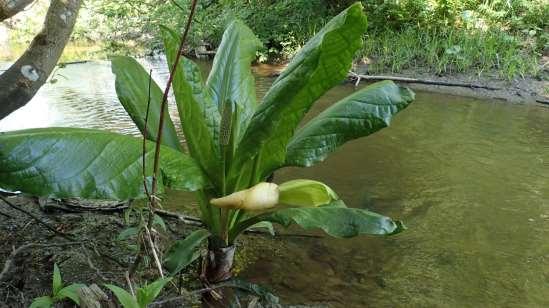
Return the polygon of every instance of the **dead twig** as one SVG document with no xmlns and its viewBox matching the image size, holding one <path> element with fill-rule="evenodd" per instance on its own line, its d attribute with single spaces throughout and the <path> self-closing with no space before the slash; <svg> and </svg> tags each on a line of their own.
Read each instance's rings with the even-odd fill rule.
<svg viewBox="0 0 549 308">
<path fill-rule="evenodd" d="M 129 271 L 126 271 L 125 275 L 126 281 L 130 290 L 131 294 L 135 297 L 135 293 L 133 285 L 131 281 L 130 275 L 131 275 Z"/>
<path fill-rule="evenodd" d="M 42 208 L 47 209 L 53 209 L 71 213 L 92 212 L 122 212 L 130 207 L 126 203 L 121 203 L 117 205 L 111 206 L 84 206 L 70 203 L 53 204 L 49 203 L 42 206 Z"/>
<path fill-rule="evenodd" d="M 153 239 L 152 241 L 152 236 L 148 226 L 144 227 L 146 234 L 146 235 L 148 242 L 150 248 L 155 262 L 158 270 L 161 277 L 164 278 L 164 276 L 161 263 L 158 255 L 156 245 L 155 246 Z"/>
<path fill-rule="evenodd" d="M 165 88 L 160 106 L 160 110 L 157 134 L 155 141 L 155 147 L 153 165 L 152 182 L 150 192 L 147 184 L 145 163 L 146 147 L 146 133 L 143 134 L 144 138 L 143 145 L 143 177 L 145 193 L 149 199 L 149 218 L 145 227 L 146 235 L 153 256 L 161 277 L 164 277 L 161 264 L 150 232 L 152 225 L 158 198 L 156 197 L 157 187 L 157 180 L 159 172 L 160 150 L 165 117 L 165 113 L 167 109 L 167 102 L 169 93 L 181 56 L 184 45 L 192 22 L 196 7 L 197 0 L 193 0 L 185 28 L 181 38 L 180 44 Z M 147 107 L 148 109 L 150 106 L 150 89 L 151 79 L 149 76 L 149 95 Z M 146 113 L 145 126 L 147 125 L 148 115 L 149 110 L 147 109 Z M 137 263 L 140 259 L 138 257 L 136 261 Z M 144 130 L 146 132 L 146 126 Z M 133 268 L 138 266 L 132 266 Z"/>
<path fill-rule="evenodd" d="M 160 112 L 158 129 L 156 138 L 155 151 L 153 171 L 152 186 L 152 194 L 155 195 L 157 188 L 157 178 L 159 169 L 159 165 L 160 149 L 163 129 L 165 116 L 165 112 L 167 108 L 167 102 L 169 93 L 175 74 L 177 68 L 179 63 L 186 39 L 192 22 L 196 7 L 197 0 L 193 0 L 190 11 L 184 31 L 181 37 L 181 39 L 177 54 L 169 75 L 169 76 L 163 95 L 160 108 Z"/>
</svg>

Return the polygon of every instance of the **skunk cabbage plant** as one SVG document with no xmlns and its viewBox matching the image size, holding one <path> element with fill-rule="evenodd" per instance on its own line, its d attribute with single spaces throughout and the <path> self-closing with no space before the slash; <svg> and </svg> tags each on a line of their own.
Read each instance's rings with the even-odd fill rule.
<svg viewBox="0 0 549 308">
<path fill-rule="evenodd" d="M 161 193 L 166 188 L 196 192 L 203 222 L 208 229 L 175 244 L 164 262 L 171 272 L 179 270 L 197 255 L 182 250 L 199 247 L 196 243 L 208 239 L 211 259 L 209 271 L 221 273 L 210 275 L 211 281 L 226 278 L 231 267 L 233 253 L 230 249 L 240 233 L 257 224 L 273 223 L 285 226 L 296 224 L 306 229 L 320 229 L 332 236 L 345 238 L 363 234 L 388 235 L 400 232 L 404 227 L 399 222 L 364 209 L 348 208 L 332 189 L 315 180 L 296 180 L 281 184 L 268 183 L 271 175 L 278 169 L 289 166 L 307 167 L 322 161 L 339 146 L 350 140 L 369 135 L 389 125 L 391 118 L 415 99 L 413 92 L 386 80 L 366 87 L 335 103 L 304 125 L 299 125 L 311 106 L 327 91 L 345 79 L 357 50 L 362 46 L 362 37 L 366 29 L 366 20 L 360 3 L 356 3 L 328 22 L 296 55 L 259 103 L 257 98 L 251 64 L 261 43 L 248 27 L 238 20 L 231 23 L 225 31 L 208 77 L 205 81 L 200 70 L 190 59 L 182 58 L 176 69 L 172 87 L 185 139 L 184 145 L 179 141 L 173 122 L 166 113 L 161 144 L 159 188 Z M 43 128 L 4 133 L 0 135 L 0 187 L 46 197 L 71 197 L 124 200 L 145 197 L 143 179 L 151 183 L 155 139 L 157 135 L 162 94 L 158 85 L 152 82 L 149 89 L 149 73 L 135 60 L 128 57 L 112 58 L 112 69 L 116 77 L 115 87 L 120 101 L 139 129 L 149 140 L 143 152 L 141 139 L 103 131 L 77 128 Z M 168 63 L 171 68 L 175 61 L 180 39 L 176 32 L 162 26 L 161 31 Z M 144 121 L 149 100 L 150 106 L 148 121 Z M 143 153 L 147 168 L 142 170 Z"/>
</svg>

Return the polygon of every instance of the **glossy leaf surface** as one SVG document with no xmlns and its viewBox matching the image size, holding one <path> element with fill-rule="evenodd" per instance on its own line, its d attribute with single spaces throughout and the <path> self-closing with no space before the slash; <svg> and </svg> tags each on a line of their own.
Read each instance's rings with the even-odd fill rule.
<svg viewBox="0 0 549 308">
<path fill-rule="evenodd" d="M 92 199 L 108 199 L 125 200 L 144 196 L 142 165 L 142 139 L 98 130 L 74 128 L 46 128 L 17 131 L 0 134 L 0 187 L 15 191 L 19 190 L 26 193 L 38 196 L 63 198 L 68 197 L 78 197 Z M 166 186 L 182 190 L 195 190 L 204 187 L 206 181 L 199 167 L 191 158 L 164 145 L 161 149 L 159 188 Z M 154 143 L 148 141 L 146 151 L 147 179 L 151 178 L 154 156 Z"/>
<path fill-rule="evenodd" d="M 286 147 L 296 128 L 313 103 L 328 90 L 343 80 L 347 74 L 356 51 L 362 46 L 362 36 L 366 29 L 366 19 L 360 3 L 356 3 L 335 17 L 299 51 L 284 71 L 276 80 L 255 112 L 239 148 L 237 157 L 239 161 L 236 166 L 242 165 L 259 154 L 258 168 L 261 177 L 267 176 L 273 170 L 283 165 L 286 157 Z M 233 175 L 239 174 L 239 170 L 233 170 Z"/>
<path fill-rule="evenodd" d="M 297 207 L 315 207 L 328 204 L 338 199 L 339 199 L 336 193 L 324 183 L 316 181 L 304 179 L 299 179 L 286 182 L 279 185 L 279 189 L 280 193 L 279 200 L 281 204 Z"/>
<path fill-rule="evenodd" d="M 366 210 L 360 209 L 337 206 L 324 206 L 313 208 L 290 208 L 277 211 L 267 216 L 264 220 L 279 224 L 286 227 L 292 224 L 296 224 L 305 229 L 321 229 L 328 234 L 335 237 L 347 238 L 365 234 L 374 235 L 391 235 L 401 232 L 404 228 L 401 222 L 397 221 L 396 222 L 389 218 Z"/>
<path fill-rule="evenodd" d="M 199 257 L 198 250 L 197 250 L 204 241 L 210 236 L 210 232 L 204 229 L 200 229 L 188 235 L 185 239 L 176 241 L 175 243 L 168 252 L 164 262 L 165 267 L 169 270 L 172 275 L 175 275 Z"/>
<path fill-rule="evenodd" d="M 112 71 L 116 77 L 115 86 L 116 92 L 120 102 L 142 133 L 146 132 L 147 139 L 152 141 L 156 140 L 159 125 L 160 113 L 160 109 L 163 92 L 155 82 L 151 79 L 150 105 L 146 128 L 145 121 L 149 96 L 149 74 L 134 58 L 122 56 L 112 57 Z M 166 112 L 162 137 L 162 143 L 177 150 L 183 151 L 173 123 L 168 112 Z"/>
<path fill-rule="evenodd" d="M 391 81 L 383 81 L 371 85 L 337 102 L 308 123 L 295 134 L 288 145 L 286 161 L 287 165 L 306 167 L 323 160 L 339 146 L 350 140 L 369 135 L 389 125 L 392 117 L 407 106 L 414 98 L 414 93 L 407 88 L 400 87 Z"/>
<path fill-rule="evenodd" d="M 251 64 L 256 56 L 256 52 L 261 45 L 261 43 L 255 35 L 245 24 L 238 20 L 234 20 L 229 25 L 225 31 L 221 42 L 216 53 L 211 71 L 207 81 L 207 87 L 213 100 L 221 110 L 221 106 L 228 101 L 237 107 L 233 109 L 236 114 L 236 120 L 233 126 L 235 132 L 236 140 L 239 140 L 246 128 L 256 108 L 256 97 L 254 77 L 251 71 Z"/>
<path fill-rule="evenodd" d="M 193 61 L 181 56 L 180 61 L 175 73 L 173 83 L 173 89 L 177 104 L 182 127 L 184 132 L 187 144 L 191 154 L 200 164 L 205 171 L 209 174 L 212 179 L 217 179 L 220 169 L 219 133 L 220 119 L 220 114 L 217 105 L 205 89 L 205 85 L 202 79 L 202 74 L 198 66 Z M 166 27 L 161 27 L 161 32 L 164 43 L 168 64 L 171 70 L 175 61 L 180 41 L 178 34 Z"/>
</svg>

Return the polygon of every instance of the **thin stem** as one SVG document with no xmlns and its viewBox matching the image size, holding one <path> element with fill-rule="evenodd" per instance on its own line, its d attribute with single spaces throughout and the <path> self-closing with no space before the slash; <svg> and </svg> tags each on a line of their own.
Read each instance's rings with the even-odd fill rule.
<svg viewBox="0 0 549 308">
<path fill-rule="evenodd" d="M 152 224 L 155 212 L 154 212 L 158 198 L 156 197 L 157 187 L 157 180 L 159 172 L 160 150 L 165 116 L 165 112 L 167 109 L 167 103 L 169 91 L 174 78 L 175 73 L 182 54 L 183 47 L 189 31 L 195 11 L 197 0 L 193 0 L 187 22 L 181 40 L 178 51 L 165 88 L 161 102 L 159 122 L 155 144 L 151 190 L 148 190 L 145 174 L 146 174 L 145 164 L 146 158 L 146 134 L 148 115 L 150 104 L 150 95 L 151 73 L 149 76 L 149 94 L 145 124 L 143 147 L 143 167 L 144 185 L 145 191 L 149 199 L 149 215 L 147 225 L 145 226 L 146 236 L 148 241 L 161 276 L 164 277 L 161 266 L 150 231 Z M 141 259 L 137 258 L 136 262 Z"/>
<path fill-rule="evenodd" d="M 161 277 L 164 278 L 161 264 L 158 257 L 153 239 L 150 231 L 154 220 L 156 205 L 155 207 L 156 197 L 153 190 L 153 194 L 150 193 L 147 186 L 146 173 L 145 157 L 146 153 L 146 134 L 150 105 L 151 97 L 150 95 L 151 91 L 152 69 L 149 73 L 148 92 L 148 98 L 146 114 L 145 121 L 145 126 L 143 144 L 143 174 L 144 188 L 149 200 L 148 205 L 149 209 L 147 225 L 145 225 L 146 236 L 152 252 L 155 261 Z"/>
<path fill-rule="evenodd" d="M 150 230 L 146 225 L 145 228 L 145 229 L 149 246 L 150 246 L 151 251 L 156 264 L 158 270 L 161 277 L 164 278 L 164 276 L 161 263 L 157 253 L 156 248 L 152 239 L 152 236 Z"/>
<path fill-rule="evenodd" d="M 135 297 L 135 293 L 130 277 L 130 273 L 127 271 L 125 274 L 126 281 L 130 290 L 131 294 Z"/>
<path fill-rule="evenodd" d="M 151 203 L 153 202 L 153 198 L 148 188 L 147 182 L 146 171 L 146 145 L 148 124 L 148 120 L 150 108 L 151 98 L 151 92 L 152 74 L 152 70 L 149 71 L 148 90 L 148 97 L 147 104 L 146 113 L 144 121 L 143 139 L 142 148 L 142 162 L 143 180 L 144 190 L 148 198 Z"/>
<path fill-rule="evenodd" d="M 192 21 L 196 8 L 197 0 L 192 1 L 191 8 L 183 34 L 182 34 L 180 43 L 176 57 L 171 70 L 169 76 L 163 95 L 161 105 L 159 123 L 157 134 L 155 151 L 154 162 L 152 185 L 152 193 L 154 194 L 157 189 L 157 179 L 159 167 L 160 148 L 161 142 L 164 123 L 165 113 L 166 108 L 167 110 L 167 103 L 169 91 L 174 78 L 175 73 L 180 60 L 183 49 Z"/>
</svg>

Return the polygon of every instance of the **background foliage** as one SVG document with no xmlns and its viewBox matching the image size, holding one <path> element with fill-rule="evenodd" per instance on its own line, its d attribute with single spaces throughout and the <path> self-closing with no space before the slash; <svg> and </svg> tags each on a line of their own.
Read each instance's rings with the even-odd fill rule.
<svg viewBox="0 0 549 308">
<path fill-rule="evenodd" d="M 369 72 L 389 71 L 394 72 L 421 67 L 436 73 L 470 72 L 475 73 L 498 70 L 503 77 L 535 76 L 541 73 L 539 61 L 544 52 L 547 56 L 549 49 L 549 4 L 547 0 L 364 0 L 363 4 L 369 20 L 366 42 L 361 54 L 369 66 Z M 221 39 L 222 31 L 228 22 L 236 17 L 244 21 L 257 35 L 265 47 L 259 51 L 260 61 L 282 61 L 292 56 L 299 47 L 331 18 L 354 1 L 344 0 L 202 0 L 199 4 L 190 40 L 191 47 L 204 46 L 215 50 Z M 75 41 L 97 45 L 101 44 L 101 50 L 111 53 L 140 54 L 162 49 L 157 27 L 162 24 L 181 30 L 190 0 L 88 0 L 83 9 L 73 37 Z M 27 27 L 17 26 L 13 37 L 20 41 L 29 36 L 30 22 Z"/>
</svg>

